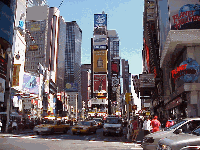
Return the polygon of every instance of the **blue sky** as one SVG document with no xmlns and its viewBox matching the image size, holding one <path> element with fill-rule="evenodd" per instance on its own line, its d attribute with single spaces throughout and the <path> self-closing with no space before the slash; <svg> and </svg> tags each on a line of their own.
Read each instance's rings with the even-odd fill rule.
<svg viewBox="0 0 200 150">
<path fill-rule="evenodd" d="M 120 40 L 120 52 L 121 58 L 129 61 L 129 72 L 133 74 L 142 74 L 142 59 L 143 37 L 143 10 L 144 4 L 143 0 L 100 0 L 102 1 L 96 0 L 65 0 L 60 7 L 60 15 L 63 16 L 66 22 L 71 21 L 76 21 L 81 29 L 82 31 L 82 61 L 81 59 L 82 64 L 91 64 L 91 39 L 93 36 L 94 18 L 94 14 L 98 14 L 104 11 L 107 15 L 107 26 L 108 30 L 117 30 Z M 63 0 L 48 0 L 48 5 L 51 7 L 58 7 Z"/>
</svg>

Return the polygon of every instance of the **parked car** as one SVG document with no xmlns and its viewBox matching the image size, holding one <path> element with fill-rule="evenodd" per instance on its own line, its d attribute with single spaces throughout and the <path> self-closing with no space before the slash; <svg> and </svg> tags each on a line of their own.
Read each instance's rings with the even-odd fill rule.
<svg viewBox="0 0 200 150">
<path fill-rule="evenodd" d="M 183 131 L 185 130 L 179 129 L 175 130 L 176 135 L 167 138 L 161 139 L 158 143 L 157 150 L 188 150 L 190 149 L 195 150 L 200 149 L 200 126 L 194 130 L 190 133 L 185 132 L 188 130 Z"/>
<path fill-rule="evenodd" d="M 187 127 L 189 133 L 190 132 L 195 129 L 193 126 L 195 124 L 200 124 L 200 118 L 188 118 L 184 119 L 177 121 L 177 123 L 172 126 L 168 128 L 166 128 L 162 131 L 155 132 L 147 135 L 143 138 L 143 141 L 141 145 L 142 146 L 144 150 L 155 150 L 157 146 L 158 142 L 161 138 L 165 138 L 176 135 L 177 134 L 173 132 L 177 130 L 177 129 L 181 129 L 185 130 L 183 129 Z"/>
<path fill-rule="evenodd" d="M 108 116 L 105 121 L 103 128 L 103 134 L 104 136 L 110 134 L 118 134 L 116 135 L 122 136 L 123 133 L 122 122 L 120 118 L 115 116 Z"/>
<path fill-rule="evenodd" d="M 66 132 L 70 129 L 70 125 L 68 124 L 61 123 L 61 121 L 60 120 L 56 120 L 54 121 L 48 121 L 48 123 L 47 124 L 43 124 L 37 125 L 34 127 L 33 132 L 36 134 L 46 133 L 53 134 L 55 132 L 59 132 L 68 133 Z"/>
<path fill-rule="evenodd" d="M 74 134 L 78 134 L 82 133 L 89 134 L 93 132 L 94 133 L 96 133 L 97 127 L 96 123 L 93 121 L 81 121 L 79 122 L 78 123 L 78 124 L 72 127 L 72 133 Z"/>
</svg>

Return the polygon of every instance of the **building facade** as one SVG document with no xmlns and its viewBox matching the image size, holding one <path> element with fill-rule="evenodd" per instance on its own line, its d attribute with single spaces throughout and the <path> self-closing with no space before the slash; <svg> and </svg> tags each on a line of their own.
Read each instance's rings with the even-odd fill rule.
<svg viewBox="0 0 200 150">
<path fill-rule="evenodd" d="M 77 21 L 74 21 L 70 22 L 66 22 L 66 40 L 65 59 L 65 75 L 64 80 L 65 86 L 65 90 L 67 93 L 69 99 L 68 100 L 69 103 L 72 107 L 75 112 L 76 107 L 77 108 L 77 112 L 81 110 L 82 106 L 81 89 L 81 51 L 82 35 L 82 31 L 76 22 Z M 71 99 L 71 97 L 75 97 L 78 99 Z"/>
</svg>

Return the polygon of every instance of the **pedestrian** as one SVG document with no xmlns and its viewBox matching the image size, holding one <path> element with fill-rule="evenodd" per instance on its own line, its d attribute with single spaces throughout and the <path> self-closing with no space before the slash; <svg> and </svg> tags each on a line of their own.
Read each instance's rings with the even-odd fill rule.
<svg viewBox="0 0 200 150">
<path fill-rule="evenodd" d="M 154 119 L 151 121 L 152 129 L 153 127 L 152 132 L 156 132 L 160 130 L 159 129 L 160 125 L 161 125 L 159 120 L 157 118 L 159 117 L 155 116 L 154 115 Z"/>
<path fill-rule="evenodd" d="M 166 127 L 168 128 L 172 126 L 173 124 L 174 126 L 174 122 L 173 119 L 172 121 L 170 117 L 166 123 Z"/>
<path fill-rule="evenodd" d="M 136 139 L 139 132 L 138 122 L 137 117 L 134 117 L 134 121 L 133 119 L 131 123 L 132 133 L 132 142 L 136 142 Z"/>
<path fill-rule="evenodd" d="M 15 119 L 12 123 L 12 130 L 15 131 L 13 130 L 17 131 L 18 127 L 17 129 L 17 123 Z"/>
<path fill-rule="evenodd" d="M 152 127 L 151 126 L 151 122 L 149 118 L 150 117 L 145 117 L 145 120 L 143 124 L 144 136 L 148 135 L 149 134 L 150 134 Z"/>
</svg>

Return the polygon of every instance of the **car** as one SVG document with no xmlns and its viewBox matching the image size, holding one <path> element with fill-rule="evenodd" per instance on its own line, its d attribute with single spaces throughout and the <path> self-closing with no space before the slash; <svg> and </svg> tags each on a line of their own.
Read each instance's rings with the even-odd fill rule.
<svg viewBox="0 0 200 150">
<path fill-rule="evenodd" d="M 105 121 L 103 128 L 103 136 L 105 136 L 109 134 L 116 134 L 120 136 L 124 135 L 123 134 L 123 131 L 122 122 L 120 118 L 115 116 L 108 116 Z"/>
<path fill-rule="evenodd" d="M 143 139 L 141 146 L 142 146 L 144 150 L 155 150 L 157 146 L 158 142 L 161 138 L 165 138 L 176 135 L 177 134 L 173 132 L 177 130 L 178 129 L 182 129 L 186 126 L 190 126 L 189 125 L 197 123 L 197 124 L 200 123 L 200 118 L 184 118 L 186 119 L 182 119 L 178 121 L 177 122 L 177 123 L 172 126 L 168 128 L 165 128 L 164 130 L 156 132 L 146 135 Z M 192 131 L 192 128 L 189 130 Z"/>
<path fill-rule="evenodd" d="M 98 128 L 102 128 L 103 126 L 103 122 L 102 118 L 93 118 L 94 122 L 95 120 L 98 126 Z"/>
<path fill-rule="evenodd" d="M 194 130 L 190 133 L 185 132 L 188 130 L 183 131 L 185 130 L 178 129 L 175 131 L 176 135 L 174 136 L 173 136 L 159 140 L 157 148 L 157 150 L 188 150 L 190 149 L 195 150 L 200 149 L 200 126 Z"/>
<path fill-rule="evenodd" d="M 79 123 L 71 128 L 73 129 L 71 129 L 73 134 L 79 134 L 84 133 L 85 134 L 89 134 L 93 132 L 94 133 L 96 133 L 97 127 L 96 123 L 94 122 L 96 121 L 79 121 L 81 122 L 77 122 Z"/>
<path fill-rule="evenodd" d="M 70 128 L 70 125 L 68 124 L 66 124 L 60 121 L 61 120 L 56 120 L 54 121 L 49 121 L 44 124 L 36 125 L 33 130 L 34 133 L 37 134 L 44 134 L 42 133 L 54 134 L 56 132 L 60 132 L 67 133 Z"/>
</svg>

